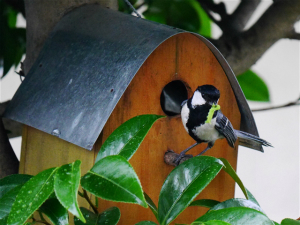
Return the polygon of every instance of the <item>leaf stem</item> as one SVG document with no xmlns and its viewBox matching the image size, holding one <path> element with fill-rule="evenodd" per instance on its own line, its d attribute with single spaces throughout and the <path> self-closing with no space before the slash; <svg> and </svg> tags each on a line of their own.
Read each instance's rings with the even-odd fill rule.
<svg viewBox="0 0 300 225">
<path fill-rule="evenodd" d="M 95 213 L 98 214 L 99 214 L 97 207 L 93 204 L 88 195 L 86 190 L 83 189 L 83 196 L 87 201 L 90 205 Z"/>
<path fill-rule="evenodd" d="M 42 220 L 38 220 L 33 217 L 31 219 L 34 221 L 32 222 L 40 223 L 48 225 L 52 225 L 46 221 Z"/>
</svg>

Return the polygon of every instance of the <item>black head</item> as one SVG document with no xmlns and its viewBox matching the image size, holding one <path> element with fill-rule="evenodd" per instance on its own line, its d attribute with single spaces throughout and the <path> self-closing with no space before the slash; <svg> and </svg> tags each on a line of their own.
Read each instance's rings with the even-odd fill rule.
<svg viewBox="0 0 300 225">
<path fill-rule="evenodd" d="M 192 100 L 192 104 L 197 105 L 206 104 L 206 103 L 211 105 L 213 104 L 217 104 L 220 97 L 220 93 L 218 89 L 211 85 L 201 85 L 203 86 L 199 86 L 194 93 Z"/>
</svg>

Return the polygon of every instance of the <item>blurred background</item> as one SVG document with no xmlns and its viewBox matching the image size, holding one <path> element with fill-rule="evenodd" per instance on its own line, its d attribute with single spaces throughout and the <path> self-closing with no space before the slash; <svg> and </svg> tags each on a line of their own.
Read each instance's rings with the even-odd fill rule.
<svg viewBox="0 0 300 225">
<path fill-rule="evenodd" d="M 300 204 L 299 187 L 300 183 L 299 168 L 300 161 L 299 152 L 299 133 L 300 127 L 299 106 L 292 106 L 277 109 L 254 112 L 254 116 L 260 136 L 272 144 L 275 148 L 265 148 L 265 154 L 242 147 L 239 147 L 237 172 L 244 184 L 252 193 L 270 218 L 278 222 L 287 217 L 297 219 L 300 215 Z M 281 39 L 264 53 L 265 54 L 249 69 L 255 74 L 243 73 L 238 79 L 247 97 L 251 110 L 268 108 L 283 105 L 299 99 L 300 90 L 299 73 L 300 59 L 299 55 L 300 49 L 299 40 Z M 170 25 L 193 31 L 197 30 L 202 35 L 217 39 L 223 34 L 219 26 L 212 22 L 201 8 L 197 1 L 174 0 L 176 9 L 176 3 L 189 2 L 189 7 L 180 7 L 183 12 L 191 7 L 198 9 L 200 25 L 193 23 L 186 25 L 182 24 L 183 19 L 179 16 L 178 21 Z M 11 67 L 0 81 L 0 102 L 10 100 L 21 83 L 20 76 L 14 72 L 20 70 L 20 65 Z M 168 23 L 162 15 L 166 14 L 162 1 L 144 1 L 130 1 L 136 5 L 139 5 L 138 10 L 145 18 L 164 23 Z M 244 29 L 250 28 L 272 4 L 273 0 L 261 0 Z M 228 0 L 224 1 L 213 1 L 216 4 L 224 2 L 228 14 L 233 13 L 242 1 L 236 0 Z M 9 139 L 17 156 L 20 157 L 21 137 Z M 26 28 L 26 22 L 22 14 L 17 13 L 16 27 Z M 120 0 L 120 11 L 131 13 L 130 9 Z M 238 186 L 236 188 L 235 197 L 244 197 Z M 252 93 L 260 93 L 260 97 L 254 101 Z M 296 31 L 300 33 L 300 22 L 295 24 Z M 181 13 L 174 10 L 171 14 L 174 18 Z M 3 72 L 3 68 L 0 63 L 0 76 Z M 218 14 L 211 13 L 218 19 Z M 186 14 L 193 15 L 196 12 Z"/>
</svg>

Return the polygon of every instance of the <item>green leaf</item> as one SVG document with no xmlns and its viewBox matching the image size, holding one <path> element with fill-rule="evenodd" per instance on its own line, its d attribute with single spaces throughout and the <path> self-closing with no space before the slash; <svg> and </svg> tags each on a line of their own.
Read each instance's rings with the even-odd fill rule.
<svg viewBox="0 0 300 225">
<path fill-rule="evenodd" d="M 231 208 L 227 208 L 218 210 L 212 210 L 207 213 L 199 218 L 195 221 L 202 222 L 204 222 L 212 220 L 220 220 L 228 223 L 233 225 L 250 224 L 259 224 L 270 225 L 274 225 L 273 223 L 267 216 L 260 212 L 250 208 L 240 207 L 235 207 Z"/>
<path fill-rule="evenodd" d="M 220 203 L 211 208 L 211 210 L 218 210 L 226 208 L 237 207 L 242 207 L 251 208 L 261 212 L 265 214 L 263 210 L 257 205 L 251 201 L 249 200 L 238 198 L 233 198 Z"/>
<path fill-rule="evenodd" d="M 157 220 L 158 218 L 158 212 L 157 208 L 155 204 L 149 196 L 144 192 L 145 199 L 147 203 L 147 204 L 155 216 Z"/>
<path fill-rule="evenodd" d="M 267 86 L 265 83 L 257 74 L 250 70 L 249 70 L 238 76 L 237 75 L 237 79 L 243 91 L 246 98 L 246 99 L 254 101 L 270 102 L 269 91 Z"/>
<path fill-rule="evenodd" d="M 300 221 L 288 218 L 285 218 L 287 219 L 284 219 L 281 221 L 281 225 L 300 225 Z"/>
<path fill-rule="evenodd" d="M 84 222 L 85 222 L 84 218 L 79 208 L 77 200 L 77 195 L 80 182 L 81 173 L 80 170 L 81 161 L 80 160 L 76 160 L 75 162 L 61 166 L 57 171 L 55 175 L 54 183 L 54 187 L 55 193 L 58 199 L 62 205 L 74 215 Z"/>
<path fill-rule="evenodd" d="M 54 175 L 57 168 L 51 168 L 41 172 L 32 178 L 27 182 L 23 185 L 15 200 L 8 218 L 8 225 L 14 225 L 23 224 L 42 204 L 49 197 L 53 191 L 54 187 Z"/>
<path fill-rule="evenodd" d="M 223 163 L 224 165 L 223 170 L 230 175 L 239 186 L 244 194 L 247 200 L 248 199 L 249 199 L 246 188 L 244 186 L 242 182 L 238 176 L 235 171 L 230 164 L 225 158 L 219 158 Z"/>
<path fill-rule="evenodd" d="M 200 5 L 194 0 L 163 0 L 165 1 L 157 0 L 149 1 L 148 8 L 143 14 L 146 19 L 165 24 L 193 32 L 198 32 L 200 29 L 200 16 L 197 10 L 194 6 L 197 4 L 199 9 Z"/>
<path fill-rule="evenodd" d="M 120 210 L 116 207 L 112 207 L 97 215 L 90 211 L 85 208 L 81 207 L 81 210 L 85 219 L 86 219 L 86 223 L 84 223 L 77 218 L 74 218 L 74 221 L 75 225 L 104 225 L 102 224 L 109 225 L 116 225 L 118 222 L 120 218 Z"/>
<path fill-rule="evenodd" d="M 203 222 L 194 222 L 190 225 L 231 225 L 228 223 L 223 221 L 217 220 L 209 220 L 211 221 Z"/>
<path fill-rule="evenodd" d="M 5 177 L 0 180 L 0 198 L 8 192 L 16 187 L 20 185 L 22 185 L 28 181 L 28 180 L 33 177 L 31 175 L 19 174 L 16 174 L 12 175 Z"/>
<path fill-rule="evenodd" d="M 8 216 L 2 219 L 0 219 L 0 225 L 7 225 L 7 222 Z"/>
<path fill-rule="evenodd" d="M 219 159 L 213 157 L 205 156 L 197 156 L 186 161 L 175 168 L 168 176 L 164 183 L 159 196 L 158 211 L 158 220 L 161 225 L 169 224 L 182 212 L 203 189 L 211 182 L 221 169 L 223 164 Z"/>
<path fill-rule="evenodd" d="M 39 209 L 39 211 L 45 214 L 51 221 L 54 225 L 65 225 L 69 224 L 68 217 L 68 212 L 60 203 L 57 199 L 51 198 L 53 199 L 48 199 Z"/>
<path fill-rule="evenodd" d="M 16 198 L 16 197 L 24 183 L 28 181 L 32 176 L 28 175 L 19 174 L 15 174 L 6 177 L 0 180 L 0 219 L 7 217 L 11 210 L 11 208 Z"/>
<path fill-rule="evenodd" d="M 142 206 L 147 208 L 147 204 L 144 197 L 142 188 L 139 180 L 133 168 L 124 157 L 116 155 L 106 157 L 98 161 L 88 173 L 82 177 L 81 182 L 82 187 L 86 190 L 90 192 L 98 197 L 108 200 L 120 202 L 133 203 L 138 204 Z"/>
<path fill-rule="evenodd" d="M 96 159 L 96 163 L 101 159 L 107 156 L 114 155 L 120 155 L 129 160 L 136 151 L 140 145 L 146 135 L 153 124 L 157 119 L 164 117 L 165 116 L 153 115 L 141 115 L 132 118 L 124 123 L 120 126 L 109 136 L 101 147 Z"/>
<path fill-rule="evenodd" d="M 199 199 L 201 200 L 196 200 L 192 202 L 189 206 L 199 206 L 204 207 L 211 208 L 220 203 L 219 201 L 208 199 Z"/>
<path fill-rule="evenodd" d="M 200 29 L 196 32 L 206 37 L 211 37 L 211 21 L 209 17 L 206 12 L 205 12 L 201 6 L 198 1 L 191 1 L 191 3 L 194 9 L 197 10 L 198 16 L 199 14 L 200 24 Z"/>
<path fill-rule="evenodd" d="M 157 225 L 157 224 L 151 221 L 142 221 L 135 224 L 136 225 Z"/>
<path fill-rule="evenodd" d="M 255 198 L 250 191 L 246 188 L 247 193 L 248 197 L 248 201 L 249 200 L 253 202 L 257 205 L 260 206 L 256 199 Z"/>
<path fill-rule="evenodd" d="M 0 180 L 0 219 L 2 219 L 5 217 L 7 217 L 11 210 L 11 208 L 16 198 L 16 197 L 24 183 L 28 181 L 32 176 L 28 175 L 19 174 L 15 174 L 4 178 Z"/>
<path fill-rule="evenodd" d="M 274 221 L 273 220 L 274 225 L 280 225 L 280 224 Z"/>
</svg>

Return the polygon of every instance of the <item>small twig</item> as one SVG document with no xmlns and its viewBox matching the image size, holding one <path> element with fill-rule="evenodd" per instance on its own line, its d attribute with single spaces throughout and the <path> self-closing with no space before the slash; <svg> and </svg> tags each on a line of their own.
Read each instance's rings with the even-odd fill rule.
<svg viewBox="0 0 300 225">
<path fill-rule="evenodd" d="M 251 111 L 254 112 L 264 111 L 276 109 L 283 108 L 291 106 L 295 106 L 300 105 L 300 102 L 298 98 L 296 101 L 288 103 L 283 105 L 271 107 L 259 109 L 255 109 Z"/>
<path fill-rule="evenodd" d="M 98 214 L 99 214 L 97 207 L 93 204 L 88 195 L 86 191 L 87 190 L 83 190 L 83 196 L 87 201 L 90 205 L 95 213 Z"/>
</svg>

